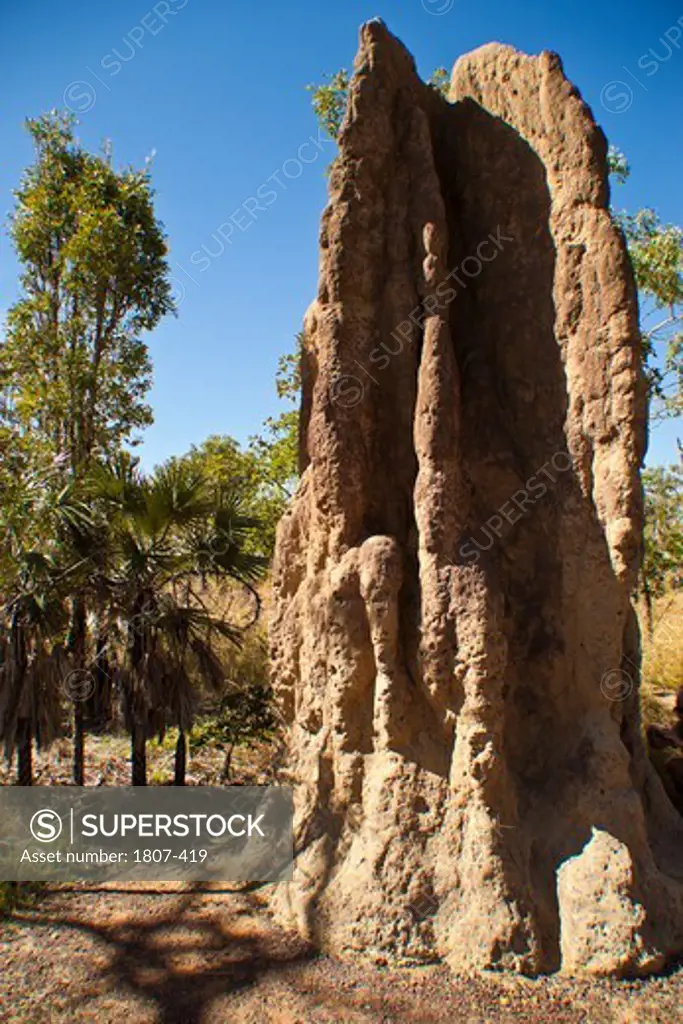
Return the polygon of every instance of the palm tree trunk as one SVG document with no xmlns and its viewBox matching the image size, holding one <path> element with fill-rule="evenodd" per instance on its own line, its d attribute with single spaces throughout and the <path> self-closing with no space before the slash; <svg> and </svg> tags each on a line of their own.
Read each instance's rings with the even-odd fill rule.
<svg viewBox="0 0 683 1024">
<path fill-rule="evenodd" d="M 77 699 L 74 704 L 73 771 L 74 784 L 78 786 L 84 786 L 84 746 L 85 734 L 83 708 L 82 702 Z"/>
<path fill-rule="evenodd" d="M 111 720 L 112 716 L 112 689 L 109 671 L 110 666 L 108 658 L 109 640 L 106 630 L 98 632 L 96 643 L 95 666 L 95 682 L 94 693 L 89 706 L 91 719 L 98 730 L 104 730 Z"/>
<path fill-rule="evenodd" d="M 187 742 L 184 730 L 179 730 L 175 754 L 175 775 L 174 786 L 185 786 L 186 767 L 187 757 Z"/>
<path fill-rule="evenodd" d="M 72 614 L 71 630 L 69 645 L 73 653 L 76 670 L 85 678 L 85 651 L 87 623 L 85 601 L 82 596 L 78 595 L 74 599 Z M 73 720 L 74 729 L 73 776 L 75 785 L 84 786 L 84 745 L 85 733 L 83 699 L 87 697 L 87 693 L 81 693 L 77 687 L 72 697 L 74 703 Z"/>
<path fill-rule="evenodd" d="M 144 728 L 135 723 L 132 728 L 131 737 L 132 769 L 132 786 L 147 786 L 146 771 L 146 734 Z"/>
<path fill-rule="evenodd" d="M 33 779 L 32 741 L 31 726 L 30 719 L 20 719 L 18 723 L 17 732 L 17 781 L 19 786 L 33 786 Z"/>
</svg>

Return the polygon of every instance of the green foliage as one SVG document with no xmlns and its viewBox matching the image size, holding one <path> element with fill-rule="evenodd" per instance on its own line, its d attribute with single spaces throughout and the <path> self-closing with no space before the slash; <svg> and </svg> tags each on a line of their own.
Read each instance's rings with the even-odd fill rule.
<svg viewBox="0 0 683 1024">
<path fill-rule="evenodd" d="M 59 496 L 67 485 L 67 479 L 61 462 L 29 450 L 29 441 L 10 429 L 3 430 L 0 426 L 0 443 L 3 447 L 0 462 L 0 600 L 16 579 L 17 560 L 21 557 L 20 552 L 34 549 L 49 543 L 51 529 L 55 526 L 54 513 Z"/>
<path fill-rule="evenodd" d="M 645 495 L 645 550 L 641 576 L 647 601 L 663 596 L 670 586 L 682 583 L 683 569 L 683 465 L 667 467 L 661 466 L 646 470 L 643 475 Z"/>
<path fill-rule="evenodd" d="M 151 411 L 144 401 L 151 380 L 151 365 L 141 333 L 151 330 L 173 307 L 167 269 L 165 236 L 153 210 L 153 195 L 148 173 L 127 169 L 118 173 L 107 158 L 86 153 L 74 136 L 74 118 L 54 112 L 26 122 L 37 152 L 18 189 L 10 231 L 20 264 L 23 295 L 8 312 L 6 338 L 0 349 L 0 382 L 6 397 L 2 423 L 31 441 L 31 447 L 54 454 L 67 453 L 73 472 L 88 464 L 94 452 L 111 454 L 139 428 L 151 423 Z"/>
<path fill-rule="evenodd" d="M 91 499 L 108 534 L 106 556 L 98 560 L 109 613 L 113 657 L 118 660 L 117 679 L 124 698 L 125 721 L 133 739 L 134 784 L 143 784 L 144 766 L 138 753 L 148 737 L 172 724 L 187 732 L 193 724 L 200 691 L 221 692 L 226 682 L 225 665 L 220 656 L 222 643 L 240 644 L 244 626 L 217 612 L 222 587 L 230 583 L 242 589 L 251 600 L 253 622 L 260 611 L 260 599 L 254 587 L 265 571 L 265 559 L 247 550 L 247 539 L 260 528 L 258 522 L 243 513 L 238 498 L 225 487 L 215 487 L 200 467 L 184 460 L 172 460 L 148 476 L 141 475 L 131 457 L 123 456 L 110 465 L 94 469 L 90 483 Z"/>
<path fill-rule="evenodd" d="M 294 352 L 283 355 L 279 358 L 275 381 L 277 394 L 279 398 L 298 404 L 301 390 L 301 364 L 304 339 L 303 331 L 296 335 Z"/>
<path fill-rule="evenodd" d="M 323 76 L 325 80 L 321 85 L 310 84 L 305 88 L 312 93 L 312 104 L 319 123 L 333 140 L 338 140 L 346 111 L 350 78 L 346 69 L 342 68 L 332 75 L 327 74 Z"/>
<path fill-rule="evenodd" d="M 612 175 L 619 184 L 624 184 L 628 179 L 630 175 L 630 166 L 624 154 L 618 147 L 611 145 L 609 148 L 607 160 L 609 174 Z"/>
<path fill-rule="evenodd" d="M 191 640 L 194 629 L 213 629 L 232 640 L 240 639 L 234 630 L 220 618 L 209 615 L 201 595 L 207 585 L 233 581 L 253 595 L 254 585 L 262 576 L 267 565 L 263 558 L 246 550 L 248 535 L 259 530 L 259 522 L 243 512 L 238 497 L 225 487 L 216 488 L 200 469 L 183 460 L 173 460 L 159 467 L 149 476 L 140 475 L 133 460 L 126 457 L 107 467 L 98 467 L 93 473 L 89 491 L 100 513 L 102 527 L 109 531 L 106 572 L 111 600 L 136 633 L 169 630 L 169 636 L 180 635 Z"/>
<path fill-rule="evenodd" d="M 680 416 L 683 411 L 683 228 L 663 224 L 653 209 L 644 209 L 633 215 L 623 212 L 616 215 L 626 238 L 641 300 L 641 330 L 644 366 L 649 381 L 651 421 Z M 660 467 L 647 470 L 643 475 L 645 498 L 645 518 L 644 555 L 640 575 L 640 588 L 644 597 L 651 630 L 653 599 L 662 596 L 672 584 L 680 584 L 683 567 L 683 471 L 680 466 Z M 608 154 L 608 170 L 618 183 L 624 183 L 630 175 L 630 167 L 623 153 L 611 145 Z"/>
<path fill-rule="evenodd" d="M 187 730 L 192 724 L 198 691 L 204 687 L 219 693 L 226 683 L 225 668 L 219 656 L 222 643 L 240 644 L 245 623 L 231 621 L 214 609 L 223 587 L 230 583 L 246 593 L 252 621 L 257 617 L 261 601 L 254 587 L 267 567 L 263 558 L 247 550 L 249 540 L 260 524 L 241 510 L 239 500 L 225 487 L 217 487 L 194 466 L 173 460 L 147 477 L 141 474 L 131 456 L 123 454 L 105 465 L 96 464 L 84 480 L 62 486 L 59 472 L 52 487 L 28 487 L 25 502 L 28 522 L 41 521 L 44 549 L 29 548 L 18 528 L 11 536 L 13 572 L 4 582 L 0 604 L 0 735 L 11 758 L 22 724 L 30 721 L 31 735 L 40 743 L 48 742 L 58 733 L 64 696 L 64 681 L 75 668 L 98 680 L 104 657 L 122 692 L 127 725 L 147 736 L 174 723 Z M 74 631 L 74 609 L 78 599 L 90 611 L 88 634 L 80 634 L 81 660 L 76 663 L 76 645 L 67 639 Z"/>
<path fill-rule="evenodd" d="M 651 404 L 650 414 L 653 421 L 679 416 L 683 411 L 683 228 L 676 226 L 663 224 L 654 210 L 647 208 L 633 215 L 623 212 L 616 215 L 626 237 L 644 312 L 641 324 L 644 362 L 650 386 Z M 611 146 L 608 157 L 609 170 L 619 184 L 625 182 L 630 174 L 630 167 L 622 152 Z"/>
<path fill-rule="evenodd" d="M 653 307 L 646 319 L 656 318 L 654 324 L 643 324 L 643 341 L 653 400 L 652 415 L 654 420 L 675 417 L 683 413 L 683 228 L 671 225 L 664 225 L 653 210 L 645 209 L 633 216 L 622 214 L 620 219 L 626 235 L 639 289 Z"/>
<path fill-rule="evenodd" d="M 250 437 L 250 450 L 264 475 L 266 481 L 279 489 L 280 496 L 287 501 L 291 498 L 297 475 L 298 453 L 298 436 L 299 410 L 284 411 L 279 417 L 266 419 L 263 434 Z"/>
<path fill-rule="evenodd" d="M 301 367 L 303 343 L 303 332 L 296 336 L 295 351 L 280 357 L 276 378 L 276 388 L 278 397 L 294 406 L 277 417 L 266 419 L 263 432 L 250 438 L 249 449 L 279 506 L 279 518 L 292 496 L 298 476 L 299 444 L 299 407 L 301 388 Z"/>
<path fill-rule="evenodd" d="M 683 302 L 683 228 L 671 225 L 663 225 L 654 210 L 645 209 L 633 216 L 625 215 L 622 220 L 630 248 L 639 287 L 662 308 L 678 307 Z"/>
<path fill-rule="evenodd" d="M 224 779 L 228 780 L 233 749 L 240 744 L 250 746 L 270 737 L 279 725 L 269 678 L 268 651 L 266 637 L 257 626 L 245 633 L 242 644 L 225 652 L 227 683 L 226 690 L 215 705 L 197 721 L 190 734 L 190 751 L 194 752 L 201 747 L 210 746 L 225 753 Z"/>
<path fill-rule="evenodd" d="M 283 480 L 286 470 L 282 468 L 277 437 L 270 443 L 270 435 L 254 440 L 245 450 L 232 437 L 215 435 L 195 447 L 177 461 L 199 468 L 216 488 L 223 488 L 235 495 L 244 513 L 258 520 L 260 528 L 251 532 L 246 544 L 246 550 L 270 558 L 273 552 L 276 526 L 287 505 L 290 495 Z"/>
<path fill-rule="evenodd" d="M 29 473 L 15 490 L 14 503 L 0 501 L 0 521 L 5 558 L 0 563 L 0 738 L 4 741 L 6 757 L 10 760 L 26 728 L 39 745 L 48 745 L 62 728 L 62 683 L 69 670 L 67 653 L 70 601 L 73 591 L 82 585 L 85 573 L 82 552 L 69 543 L 70 539 L 90 518 L 89 510 L 77 493 L 77 489 L 61 464 L 57 463 L 43 477 Z"/>
<path fill-rule="evenodd" d="M 264 641 L 260 639 L 263 646 L 263 665 L 260 679 L 245 679 L 243 673 L 241 682 L 235 684 L 222 698 L 212 713 L 199 720 L 193 729 L 190 738 L 191 753 L 206 745 L 225 752 L 224 780 L 229 781 L 232 753 L 236 745 L 252 745 L 270 737 L 278 724 L 273 695 L 267 680 L 267 658 Z"/>
<path fill-rule="evenodd" d="M 297 406 L 282 413 L 279 417 L 267 419 L 260 434 L 251 437 L 245 449 L 230 436 L 213 436 L 191 450 L 181 461 L 201 470 L 215 486 L 226 488 L 235 495 L 244 511 L 260 521 L 260 530 L 251 534 L 246 549 L 270 558 L 274 549 L 276 528 L 292 497 L 298 474 L 298 433 L 299 417 L 298 406 L 301 383 L 300 373 L 302 334 L 297 336 L 295 351 L 280 358 L 276 379 L 277 394 L 281 399 Z"/>
<path fill-rule="evenodd" d="M 271 505 L 285 470 L 280 427 L 275 422 L 261 449 L 242 453 L 233 442 L 211 444 L 197 457 L 171 460 L 146 477 L 123 449 L 152 418 L 145 400 L 152 369 L 143 337 L 172 308 L 164 233 L 155 217 L 148 173 L 112 168 L 110 156 L 89 155 L 75 139 L 73 118 L 53 113 L 27 123 L 37 152 L 18 189 L 12 236 L 22 268 L 22 296 L 9 312 L 6 337 L 0 348 L 0 439 L 3 449 L 0 472 L 0 730 L 9 757 L 17 745 L 29 774 L 32 741 L 47 742 L 56 730 L 64 704 L 64 680 L 72 669 L 101 681 L 113 675 L 124 698 L 125 716 L 133 738 L 134 784 L 144 782 L 144 740 L 170 724 L 190 729 L 200 691 L 222 689 L 226 680 L 221 647 L 241 644 L 245 623 L 231 621 L 212 607 L 229 583 L 244 593 L 254 621 L 261 607 L 256 585 L 267 564 L 257 549 L 260 526 L 253 512 Z M 81 700 L 73 703 L 75 727 L 84 721 Z M 275 479 L 262 477 L 266 461 Z"/>
<path fill-rule="evenodd" d="M 215 715 L 202 719 L 193 730 L 191 740 L 191 750 L 196 749 L 208 743 L 217 749 L 225 749 L 239 743 L 246 743 L 262 740 L 272 732 L 276 725 L 272 693 L 269 687 L 263 684 L 255 684 L 249 687 L 232 691 L 222 699 Z"/>
<path fill-rule="evenodd" d="M 319 124 L 333 140 L 338 141 L 347 108 L 350 79 L 347 69 L 341 68 L 335 74 L 324 74 L 322 85 L 309 84 L 306 88 L 312 95 L 312 105 Z M 447 99 L 450 86 L 450 77 L 446 68 L 438 67 L 430 77 L 427 83 Z"/>
<path fill-rule="evenodd" d="M 441 94 L 447 100 L 450 87 L 450 76 L 446 68 L 438 67 L 432 74 L 428 80 L 428 84 Z"/>
</svg>

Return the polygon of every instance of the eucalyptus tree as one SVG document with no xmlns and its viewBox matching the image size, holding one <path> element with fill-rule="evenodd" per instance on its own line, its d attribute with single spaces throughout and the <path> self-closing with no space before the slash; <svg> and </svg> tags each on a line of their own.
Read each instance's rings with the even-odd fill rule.
<svg viewBox="0 0 683 1024">
<path fill-rule="evenodd" d="M 652 422 L 683 415 L 683 227 L 663 223 L 656 211 L 646 207 L 634 214 L 623 211 L 614 213 L 624 232 L 632 262 L 641 302 L 641 330 L 644 362 L 650 385 L 650 417 Z M 624 153 L 612 145 L 608 154 L 608 166 L 611 177 L 619 184 L 627 182 L 632 171 Z"/>
<path fill-rule="evenodd" d="M 347 110 L 351 77 L 346 68 L 341 68 L 332 74 L 324 74 L 322 83 L 310 84 L 305 87 L 312 95 L 312 105 L 320 127 L 324 129 L 333 141 L 337 141 L 342 129 Z M 448 96 L 450 85 L 450 75 L 445 67 L 437 67 L 426 83 L 446 99 Z"/>
<path fill-rule="evenodd" d="M 54 112 L 26 122 L 35 147 L 35 161 L 26 171 L 16 195 L 16 206 L 11 223 L 11 235 L 21 267 L 21 296 L 8 312 L 6 338 L 0 351 L 0 366 L 8 404 L 19 426 L 55 453 L 67 453 L 74 474 L 89 464 L 94 452 L 112 453 L 138 429 L 151 423 L 151 412 L 144 400 L 150 384 L 151 368 L 144 333 L 153 329 L 162 317 L 173 310 L 163 228 L 155 216 L 149 171 L 115 170 L 109 154 L 95 155 L 86 151 L 74 136 L 74 118 Z"/>
<path fill-rule="evenodd" d="M 649 384 L 649 421 L 655 426 L 660 420 L 680 417 L 683 413 L 683 227 L 663 223 L 654 210 L 647 208 L 633 214 L 623 212 L 616 214 L 626 237 L 640 297 L 643 361 Z M 653 629 L 653 601 L 673 585 L 680 586 L 683 568 L 683 462 L 679 465 L 650 467 L 643 474 L 645 501 L 644 555 L 640 571 L 639 587 L 645 602 L 649 630 Z M 609 173 L 621 185 L 630 177 L 630 167 L 624 154 L 615 147 L 610 147 L 608 158 Z M 683 456 L 679 440 L 679 453 Z"/>
<path fill-rule="evenodd" d="M 641 324 L 646 368 L 649 376 L 651 391 L 651 419 L 655 421 L 683 416 L 683 227 L 664 224 L 653 209 L 644 209 L 633 215 L 623 215 L 621 219 L 626 236 L 640 293 L 643 299 Z"/>
</svg>

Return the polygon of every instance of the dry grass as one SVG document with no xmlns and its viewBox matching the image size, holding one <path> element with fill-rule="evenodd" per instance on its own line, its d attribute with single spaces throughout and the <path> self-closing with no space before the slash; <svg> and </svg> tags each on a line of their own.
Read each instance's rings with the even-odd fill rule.
<svg viewBox="0 0 683 1024">
<path fill-rule="evenodd" d="M 649 633 L 644 606 L 639 608 L 643 648 L 643 673 L 642 696 L 643 715 L 645 724 L 671 725 L 673 698 L 676 692 L 683 684 L 683 591 L 669 593 L 655 604 L 653 618 L 653 632 Z"/>
</svg>

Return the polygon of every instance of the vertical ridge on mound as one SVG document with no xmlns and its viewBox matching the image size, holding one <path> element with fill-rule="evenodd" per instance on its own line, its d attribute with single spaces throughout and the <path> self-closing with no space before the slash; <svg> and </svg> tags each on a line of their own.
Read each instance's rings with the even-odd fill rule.
<svg viewBox="0 0 683 1024">
<path fill-rule="evenodd" d="M 624 243 L 609 214 L 605 139 L 553 53 L 531 58 L 494 43 L 457 61 L 448 102 L 418 78 L 412 57 L 379 21 L 364 26 L 322 228 L 320 290 L 306 317 L 301 485 L 277 535 L 271 641 L 275 683 L 290 727 L 290 772 L 296 787 L 298 862 L 295 880 L 273 899 L 279 916 L 331 951 L 448 959 L 455 969 L 499 967 L 528 972 L 558 969 L 629 974 L 652 970 L 681 945 L 682 884 L 668 855 L 680 826 L 644 756 L 637 717 L 638 635 L 630 600 L 641 547 L 642 509 L 639 469 L 645 449 L 646 413 L 634 282 Z"/>
</svg>

